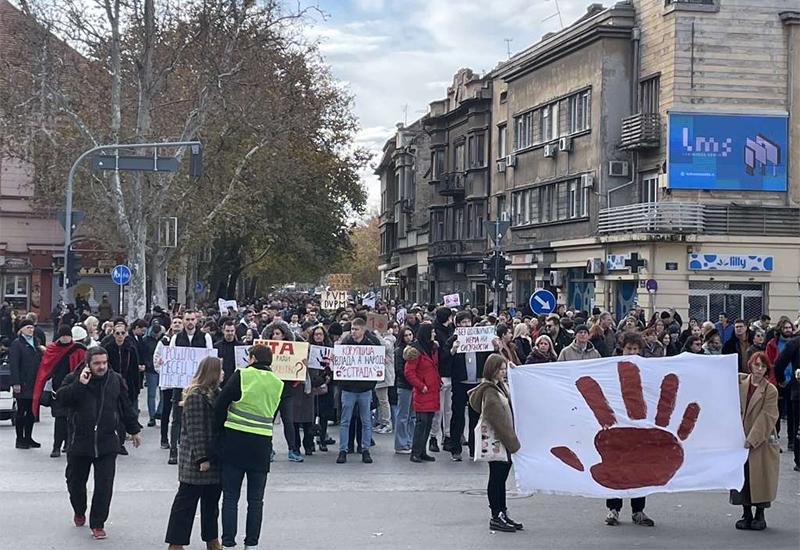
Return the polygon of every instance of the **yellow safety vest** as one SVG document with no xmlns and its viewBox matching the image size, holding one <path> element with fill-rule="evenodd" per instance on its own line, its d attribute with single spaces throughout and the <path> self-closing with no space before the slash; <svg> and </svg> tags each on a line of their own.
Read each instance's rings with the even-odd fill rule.
<svg viewBox="0 0 800 550">
<path fill-rule="evenodd" d="M 224 424 L 226 428 L 264 436 L 273 436 L 273 417 L 279 405 L 284 383 L 273 372 L 252 367 L 240 369 L 241 398 L 229 405 L 227 419 Z"/>
</svg>

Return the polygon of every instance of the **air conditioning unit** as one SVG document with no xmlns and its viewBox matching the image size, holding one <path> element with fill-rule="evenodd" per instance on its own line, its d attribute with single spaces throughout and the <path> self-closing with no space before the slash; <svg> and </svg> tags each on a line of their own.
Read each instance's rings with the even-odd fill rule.
<svg viewBox="0 0 800 550">
<path fill-rule="evenodd" d="M 544 157 L 547 158 L 554 158 L 556 155 L 558 151 L 557 144 L 546 144 L 544 147 Z"/>
<path fill-rule="evenodd" d="M 509 167 L 516 167 L 517 165 L 517 155 L 513 154 L 509 154 L 506 158 L 506 166 Z"/>
<path fill-rule="evenodd" d="M 562 272 L 558 271 L 551 271 L 549 274 L 550 285 L 554 287 L 563 287 L 563 277 Z"/>
<path fill-rule="evenodd" d="M 563 137 L 559 139 L 558 145 L 559 151 L 568 152 L 572 151 L 572 139 L 569 137 Z"/>
<path fill-rule="evenodd" d="M 592 174 L 583 174 L 581 177 L 581 183 L 583 188 L 590 188 L 590 189 L 594 187 L 594 175 Z"/>
<path fill-rule="evenodd" d="M 497 160 L 496 164 L 497 166 L 497 172 L 499 173 L 503 173 L 506 171 L 506 167 L 507 163 L 506 158 L 502 158 L 502 159 Z"/>
<path fill-rule="evenodd" d="M 587 261 L 586 271 L 591 274 L 602 274 L 604 262 L 601 258 L 589 258 Z"/>
<path fill-rule="evenodd" d="M 626 161 L 609 161 L 609 176 L 614 177 L 629 177 L 629 163 Z"/>
</svg>

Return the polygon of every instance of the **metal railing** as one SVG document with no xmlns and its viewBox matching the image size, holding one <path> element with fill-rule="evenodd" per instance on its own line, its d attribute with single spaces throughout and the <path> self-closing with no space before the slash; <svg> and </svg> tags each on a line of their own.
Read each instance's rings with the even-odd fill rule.
<svg viewBox="0 0 800 550">
<path fill-rule="evenodd" d="M 620 149 L 641 149 L 659 147 L 661 139 L 660 115 L 657 113 L 639 113 L 622 119 L 622 127 L 620 145 Z"/>
<path fill-rule="evenodd" d="M 695 203 L 669 202 L 651 202 L 604 209 L 600 210 L 598 222 L 598 232 L 602 234 L 631 232 L 688 234 L 705 232 L 705 218 L 703 205 Z"/>
</svg>

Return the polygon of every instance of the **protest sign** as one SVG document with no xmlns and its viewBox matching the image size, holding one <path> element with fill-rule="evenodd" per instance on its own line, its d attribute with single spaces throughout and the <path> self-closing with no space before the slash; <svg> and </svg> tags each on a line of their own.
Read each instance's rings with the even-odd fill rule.
<svg viewBox="0 0 800 550">
<path fill-rule="evenodd" d="M 402 325 L 405 321 L 406 315 L 407 315 L 407 311 L 405 308 L 401 308 L 397 310 L 396 315 L 396 319 L 398 323 L 398 324 Z"/>
<path fill-rule="evenodd" d="M 352 277 L 350 273 L 338 273 L 336 274 L 329 274 L 327 278 L 328 285 L 331 290 L 349 290 L 352 286 Z"/>
<path fill-rule="evenodd" d="M 322 293 L 321 300 L 321 309 L 325 311 L 334 311 L 338 309 L 347 307 L 348 301 L 348 291 L 336 291 L 327 291 Z"/>
<path fill-rule="evenodd" d="M 377 297 L 376 297 L 375 293 L 371 292 L 367 294 L 362 298 L 362 305 L 369 308 L 374 309 L 376 305 L 377 301 Z"/>
<path fill-rule="evenodd" d="M 459 347 L 456 353 L 480 352 L 493 351 L 492 339 L 496 338 L 495 328 L 492 326 L 480 326 L 478 327 L 457 327 L 455 331 L 458 337 Z"/>
<path fill-rule="evenodd" d="M 305 342 L 266 340 L 258 339 L 253 342 L 254 345 L 266 345 L 272 350 L 273 358 L 271 368 L 274 374 L 283 381 L 304 381 L 306 376 L 306 361 L 308 357 L 309 344 Z"/>
<path fill-rule="evenodd" d="M 523 493 L 537 492 L 603 498 L 633 498 L 659 492 L 741 489 L 743 482 L 743 465 L 748 456 L 740 415 L 740 402 L 736 355 L 702 356 L 685 354 L 666 358 L 618 357 L 517 367 L 508 370 L 516 431 L 522 447 L 513 457 L 518 490 Z"/>
<path fill-rule="evenodd" d="M 162 389 L 175 388 L 183 388 L 187 386 L 191 380 L 196 370 L 198 363 L 204 358 L 208 356 L 217 356 L 217 349 L 195 348 L 179 346 L 168 346 L 163 348 L 161 359 L 162 363 L 160 368 L 159 385 Z"/>
<path fill-rule="evenodd" d="M 248 357 L 247 350 L 252 346 L 235 346 L 235 366 L 237 369 L 242 368 L 248 365 Z"/>
<path fill-rule="evenodd" d="M 308 368 L 315 369 L 324 369 L 326 361 L 331 368 L 333 361 L 332 359 L 333 353 L 333 348 L 323 346 L 309 345 Z"/>
<path fill-rule="evenodd" d="M 334 348 L 334 361 L 333 365 L 334 380 L 371 381 L 383 381 L 385 365 L 384 360 L 385 346 L 346 345 L 337 344 Z"/>
<path fill-rule="evenodd" d="M 370 331 L 384 333 L 388 330 L 388 317 L 383 314 L 369 312 L 367 315 L 367 327 Z"/>
<path fill-rule="evenodd" d="M 460 306 L 460 294 L 456 293 L 455 294 L 445 295 L 443 299 L 444 301 L 444 306 L 452 308 L 452 307 L 456 307 Z"/>
<path fill-rule="evenodd" d="M 238 312 L 238 305 L 236 300 L 225 300 L 220 298 L 218 301 L 218 308 L 221 315 L 223 316 L 227 315 L 228 309 L 229 307 L 233 308 L 234 312 Z"/>
</svg>

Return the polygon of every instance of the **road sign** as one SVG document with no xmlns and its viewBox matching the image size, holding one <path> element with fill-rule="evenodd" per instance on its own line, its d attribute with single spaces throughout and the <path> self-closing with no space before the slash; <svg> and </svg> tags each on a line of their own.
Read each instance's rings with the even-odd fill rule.
<svg viewBox="0 0 800 550">
<path fill-rule="evenodd" d="M 645 284 L 645 286 L 646 290 L 650 293 L 654 293 L 657 291 L 658 287 L 657 281 L 654 279 L 648 279 Z"/>
<path fill-rule="evenodd" d="M 131 271 L 127 265 L 120 264 L 114 267 L 111 273 L 112 281 L 116 284 L 121 286 L 126 284 L 130 281 L 131 277 Z"/>
<path fill-rule="evenodd" d="M 538 315 L 552 313 L 556 307 L 556 298 L 550 291 L 543 289 L 539 289 L 532 294 L 529 300 L 529 304 L 533 312 Z"/>
<path fill-rule="evenodd" d="M 484 229 L 495 244 L 499 240 L 501 240 L 510 227 L 510 221 L 484 221 Z"/>
<path fill-rule="evenodd" d="M 204 285 L 202 281 L 197 281 L 195 284 L 195 293 L 202 293 L 204 289 Z"/>
<path fill-rule="evenodd" d="M 98 155 L 91 158 L 91 164 L 92 170 L 144 171 L 163 172 L 177 172 L 178 168 L 178 160 L 174 157 L 156 157 L 121 155 L 118 157 L 110 155 Z"/>
<path fill-rule="evenodd" d="M 85 213 L 77 210 L 72 210 L 72 223 L 73 229 L 79 225 L 81 221 L 85 218 Z M 66 212 L 63 210 L 59 210 L 56 215 L 57 219 L 59 222 L 62 228 L 66 229 Z"/>
</svg>

